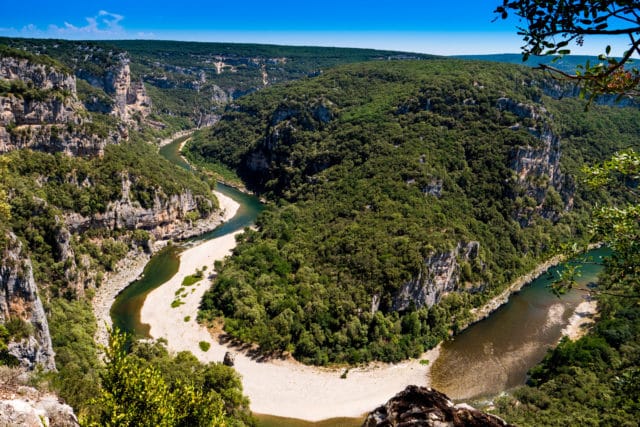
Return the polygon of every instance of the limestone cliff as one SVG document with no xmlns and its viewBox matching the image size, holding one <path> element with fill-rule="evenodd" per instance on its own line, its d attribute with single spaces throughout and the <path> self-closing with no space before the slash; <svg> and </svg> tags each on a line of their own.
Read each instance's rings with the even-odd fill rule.
<svg viewBox="0 0 640 427">
<path fill-rule="evenodd" d="M 2 56 L 0 60 L 0 83 L 2 87 L 0 91 L 0 153 L 22 148 L 29 148 L 53 152 L 59 151 L 76 155 L 101 155 L 106 144 L 119 142 L 122 136 L 116 131 L 101 136 L 92 131 L 88 114 L 77 97 L 75 77 L 65 71 L 25 58 Z"/>
<path fill-rule="evenodd" d="M 134 122 L 133 116 L 138 112 L 143 120 L 151 113 L 151 99 L 147 94 L 143 81 L 138 81 L 132 82 L 128 56 L 124 53 L 117 56 L 118 61 L 108 69 L 105 74 L 102 83 L 102 89 L 107 93 L 114 97 L 114 107 L 111 113 L 122 120 L 131 124 Z"/>
<path fill-rule="evenodd" d="M 200 204 L 205 203 L 211 207 L 211 200 L 194 196 L 188 189 L 182 193 L 169 196 L 162 194 L 160 190 L 155 193 L 151 206 L 145 207 L 131 197 L 130 190 L 132 183 L 129 176 L 123 174 L 122 179 L 121 199 L 117 201 L 109 203 L 105 212 L 88 217 L 77 213 L 68 213 L 65 217 L 65 222 L 72 233 L 80 233 L 90 229 L 100 228 L 115 229 L 126 229 L 131 230 L 140 229 L 148 231 L 156 238 L 166 238 L 183 237 L 184 221 L 188 213 L 198 211 Z"/>
<path fill-rule="evenodd" d="M 529 225 L 535 214 L 556 222 L 564 211 L 571 209 L 573 204 L 574 184 L 570 177 L 563 174 L 560 167 L 561 149 L 560 137 L 554 133 L 550 124 L 552 120 L 545 108 L 540 105 L 525 104 L 508 98 L 499 98 L 497 102 L 497 108 L 502 111 L 508 111 L 530 125 L 526 130 L 537 139 L 537 144 L 515 147 L 510 154 L 510 162 L 509 166 L 514 172 L 514 197 L 520 197 L 517 210 L 514 214 L 521 226 L 525 227 Z M 519 123 L 511 127 L 515 131 L 519 130 L 525 126 Z"/>
<path fill-rule="evenodd" d="M 111 98 L 106 102 L 99 102 L 94 95 L 85 100 L 85 104 L 90 110 L 113 115 L 129 125 L 138 126 L 151 112 L 151 99 L 148 95 L 143 80 L 132 80 L 131 76 L 129 55 L 125 52 L 114 50 L 105 50 L 95 46 L 88 46 L 79 45 L 76 49 L 84 49 L 85 55 L 75 57 L 76 63 L 74 67 L 75 75 Z"/>
<path fill-rule="evenodd" d="M 41 392 L 25 385 L 22 373 L 18 370 L 9 370 L 4 368 L 1 373 L 3 381 L 0 381 L 0 426 L 14 427 L 79 427 L 79 422 L 72 408 L 61 401 L 59 397 L 53 394 Z"/>
<path fill-rule="evenodd" d="M 521 207 L 517 215 L 522 226 L 528 225 L 532 212 L 538 213 L 543 217 L 554 221 L 558 220 L 562 212 L 571 208 L 573 204 L 574 185 L 571 179 L 562 173 L 560 167 L 561 150 L 560 145 L 560 139 L 549 127 L 545 127 L 540 131 L 532 131 L 541 144 L 537 147 L 527 146 L 519 147 L 513 151 L 510 166 L 515 171 L 516 183 L 524 194 L 535 201 L 535 206 Z"/>
<path fill-rule="evenodd" d="M 498 417 L 480 411 L 466 404 L 454 404 L 446 395 L 433 389 L 415 386 L 409 386 L 392 398 L 388 402 L 369 413 L 362 427 L 428 426 L 439 427 L 503 427 L 511 425 Z"/>
<path fill-rule="evenodd" d="M 462 263 L 480 262 L 479 255 L 480 246 L 479 242 L 473 241 L 465 244 L 461 241 L 453 250 L 446 252 L 438 252 L 425 259 L 422 271 L 412 280 L 404 284 L 393 296 L 392 311 L 403 311 L 414 305 L 416 309 L 425 306 L 430 307 L 439 302 L 444 295 L 464 288 L 462 277 Z"/>
<path fill-rule="evenodd" d="M 21 244 L 13 233 L 9 233 L 5 238 L 6 243 L 2 253 L 0 264 L 0 323 L 14 322 L 25 322 L 32 326 L 32 331 L 25 331 L 17 336 L 9 337 L 8 352 L 18 360 L 22 366 L 32 369 L 37 365 L 41 365 L 45 370 L 55 370 L 54 354 L 46 316 L 40 299 L 37 290 L 33 275 L 31 261 L 25 254 Z"/>
</svg>

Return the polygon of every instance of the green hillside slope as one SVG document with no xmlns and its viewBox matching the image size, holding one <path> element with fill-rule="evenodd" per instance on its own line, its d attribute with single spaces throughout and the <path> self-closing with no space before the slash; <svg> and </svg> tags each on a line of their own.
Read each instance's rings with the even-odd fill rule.
<svg viewBox="0 0 640 427">
<path fill-rule="evenodd" d="M 468 309 L 478 306 L 540 260 L 549 256 L 558 244 L 583 233 L 585 211 L 591 203 L 610 196 L 576 190 L 576 174 L 581 164 L 604 157 L 620 147 L 637 144 L 638 109 L 595 108 L 592 117 L 584 117 L 581 104 L 569 100 L 561 104 L 544 94 L 555 92 L 557 84 L 530 69 L 506 65 L 452 60 L 356 64 L 327 71 L 320 76 L 258 92 L 233 104 L 216 126 L 195 136 L 189 154 L 198 161 L 218 162 L 237 171 L 250 186 L 277 203 L 260 218 L 257 231 L 247 232 L 203 301 L 201 319 L 224 317 L 226 331 L 240 340 L 258 342 L 264 351 L 287 351 L 307 363 L 356 362 L 374 359 L 394 361 L 419 354 L 468 321 Z"/>
</svg>

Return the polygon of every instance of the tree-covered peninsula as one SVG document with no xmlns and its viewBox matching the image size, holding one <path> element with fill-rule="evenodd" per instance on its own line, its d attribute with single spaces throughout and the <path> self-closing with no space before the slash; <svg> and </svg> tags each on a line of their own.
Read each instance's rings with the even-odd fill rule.
<svg viewBox="0 0 640 427">
<path fill-rule="evenodd" d="M 483 304 L 518 276 L 557 250 L 562 243 L 584 237 L 589 207 L 616 195 L 600 191 L 586 191 L 576 183 L 580 167 L 638 142 L 638 109 L 598 106 L 586 117 L 573 89 L 529 69 L 509 65 L 451 60 L 429 60 L 409 62 L 383 62 L 349 65 L 326 71 L 320 76 L 259 91 L 232 104 L 217 125 L 196 135 L 188 153 L 194 161 L 216 163 L 232 169 L 251 187 L 274 202 L 258 221 L 257 230 L 247 230 L 202 303 L 201 320 L 224 319 L 225 330 L 238 340 L 258 343 L 265 352 L 287 352 L 307 363 L 394 361 L 420 354 L 471 320 L 470 310 Z"/>
</svg>

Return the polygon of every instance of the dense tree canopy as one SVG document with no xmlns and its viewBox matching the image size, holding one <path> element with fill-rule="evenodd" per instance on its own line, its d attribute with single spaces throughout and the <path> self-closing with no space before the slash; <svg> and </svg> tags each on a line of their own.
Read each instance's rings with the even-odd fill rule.
<svg viewBox="0 0 640 427">
<path fill-rule="evenodd" d="M 241 340 L 258 342 L 264 351 L 290 351 L 302 361 L 321 364 L 333 361 L 397 360 L 416 355 L 464 323 L 467 309 L 478 305 L 551 252 L 555 244 L 584 230 L 585 207 L 612 196 L 600 192 L 580 193 L 574 200 L 575 212 L 565 214 L 566 190 L 572 188 L 572 179 L 563 180 L 534 172 L 519 184 L 514 172 L 518 157 L 544 147 L 535 130 L 550 130 L 563 138 L 562 171 L 575 174 L 587 158 L 599 158 L 635 141 L 637 110 L 594 107 L 594 119 L 586 120 L 577 100 L 557 101 L 545 95 L 545 91 L 556 84 L 530 69 L 495 64 L 434 60 L 417 62 L 357 64 L 329 71 L 319 77 L 261 91 L 237 102 L 214 128 L 195 134 L 190 155 L 203 161 L 220 162 L 238 172 L 251 186 L 278 203 L 258 220 L 258 231 L 247 231 L 204 299 L 202 318 L 225 317 L 226 332 Z M 425 259 L 448 253 L 460 244 L 479 240 L 481 250 L 477 259 L 466 260 L 460 255 L 461 287 L 472 291 L 451 294 L 437 305 L 394 310 L 394 299 L 401 287 L 426 271 Z"/>
<path fill-rule="evenodd" d="M 215 427 L 243 427 L 254 423 L 248 412 L 248 401 L 242 395 L 242 387 L 239 378 L 232 368 L 219 364 L 202 365 L 191 353 L 181 352 L 173 358 L 160 343 L 139 343 L 132 353 L 126 350 L 126 336 L 113 331 L 106 352 L 106 367 L 101 374 L 101 387 L 93 401 L 94 409 L 82 424 L 89 426 L 118 426 Z"/>
</svg>

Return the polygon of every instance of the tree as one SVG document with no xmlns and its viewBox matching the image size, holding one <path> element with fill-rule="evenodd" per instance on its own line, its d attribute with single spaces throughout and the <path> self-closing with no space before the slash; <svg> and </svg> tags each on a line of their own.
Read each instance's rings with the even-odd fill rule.
<svg viewBox="0 0 640 427">
<path fill-rule="evenodd" d="M 5 185 L 6 179 L 8 174 L 7 169 L 9 161 L 4 157 L 0 157 L 0 224 L 6 223 L 11 217 L 10 210 L 10 206 L 7 201 L 7 197 Z"/>
<path fill-rule="evenodd" d="M 102 384 L 100 395 L 92 402 L 98 408 L 97 415 L 91 415 L 82 424 L 89 426 L 165 426 L 169 427 L 182 426 L 200 426 L 215 427 L 227 425 L 223 399 L 214 391 L 205 392 L 191 383 L 178 381 L 172 387 L 166 382 L 158 368 L 150 364 L 143 364 L 142 360 L 127 352 L 126 348 L 127 336 L 112 330 L 108 347 L 105 351 L 106 359 L 106 369 L 101 376 Z"/>
<path fill-rule="evenodd" d="M 640 374 L 637 350 L 640 334 L 638 299 L 640 295 L 640 195 L 637 188 L 640 177 L 640 156 L 633 149 L 617 153 L 603 164 L 584 169 L 585 184 L 593 188 L 606 188 L 617 195 L 615 204 L 595 209 L 592 221 L 594 240 L 605 243 L 614 250 L 595 292 L 600 310 L 598 323 L 588 335 L 575 342 L 564 338 L 556 348 L 550 351 L 540 365 L 529 371 L 529 385 L 514 392 L 515 399 L 496 400 L 496 405 L 508 421 L 523 425 L 637 425 L 640 406 L 639 394 Z M 582 44 L 587 35 L 627 35 L 631 46 L 620 59 L 610 58 L 610 47 L 600 57 L 601 63 L 592 67 L 588 62 L 573 75 L 548 67 L 543 67 L 560 77 L 576 81 L 590 97 L 589 103 L 599 94 L 638 95 L 640 76 L 637 68 L 625 69 L 633 53 L 640 53 L 640 3 L 636 1 L 600 1 L 590 0 L 560 1 L 535 0 L 505 1 L 496 10 L 504 20 L 511 11 L 527 21 L 528 27 L 519 29 L 526 43 L 522 48 L 525 60 L 530 54 L 561 55 L 569 53 L 568 43 Z M 578 269 L 570 268 L 553 287 L 554 293 L 562 293 L 573 286 Z"/>
<path fill-rule="evenodd" d="M 611 56 L 611 47 L 608 45 L 595 64 L 588 61 L 576 69 L 574 75 L 547 65 L 540 66 L 554 75 L 577 82 L 590 101 L 600 94 L 611 94 L 637 96 L 640 92 L 640 70 L 634 66 L 630 66 L 632 54 L 640 54 L 640 2 L 620 0 L 611 1 L 589 0 L 521 0 L 517 1 L 503 0 L 502 6 L 496 7 L 495 12 L 503 19 L 507 19 L 509 14 L 513 14 L 525 22 L 525 26 L 519 28 L 518 34 L 523 36 L 523 60 L 527 60 L 530 55 L 565 55 L 571 53 L 570 45 L 573 43 L 579 46 L 584 45 L 586 37 L 599 36 L 620 36 L 629 38 L 629 49 L 624 52 L 620 58 Z"/>
</svg>

